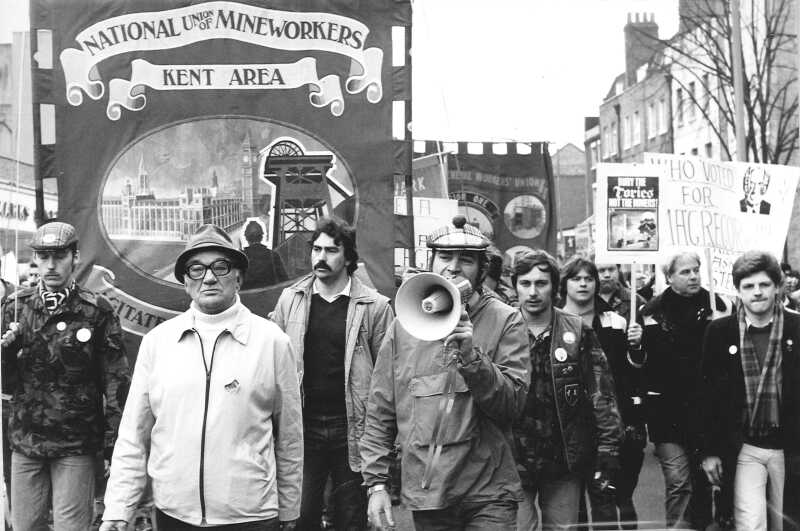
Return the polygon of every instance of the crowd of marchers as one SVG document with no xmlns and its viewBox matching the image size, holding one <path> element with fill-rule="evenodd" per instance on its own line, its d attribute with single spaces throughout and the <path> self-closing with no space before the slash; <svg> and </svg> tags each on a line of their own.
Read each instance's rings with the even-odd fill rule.
<svg viewBox="0 0 800 531">
<path fill-rule="evenodd" d="M 410 511 L 415 529 L 566 529 L 585 524 L 597 529 L 637 528 L 638 516 L 633 500 L 649 437 L 664 475 L 666 527 L 688 529 L 782 530 L 800 528 L 800 323 L 793 280 L 770 253 L 748 250 L 734 262 L 731 273 L 737 296 L 729 302 L 702 289 L 700 256 L 689 251 L 671 256 L 662 267 L 667 286 L 659 295 L 630 293 L 617 266 L 577 257 L 562 265 L 544 251 L 519 252 L 507 272 L 488 238 L 461 216 L 429 235 L 430 271 L 464 286 L 457 325 L 440 340 L 430 340 L 395 317 L 390 301 L 355 276 L 359 261 L 354 228 L 336 217 L 321 218 L 309 239 L 310 273 L 286 286 L 269 317 L 256 316 L 239 299 L 250 261 L 222 228 L 202 225 L 174 261 L 174 274 L 192 300 L 188 309 L 145 334 L 131 371 L 118 318 L 106 299 L 81 287 L 74 278 L 80 257 L 76 228 L 57 220 L 41 226 L 30 243 L 41 277 L 38 283 L 16 290 L 6 284 L 2 321 L 3 428 L 13 530 L 87 530 L 93 525 L 96 476 L 107 476 L 101 531 L 133 529 L 140 505 L 149 501 L 159 531 L 202 529 L 252 531 L 332 527 L 338 531 L 395 527 L 395 505 Z"/>
</svg>

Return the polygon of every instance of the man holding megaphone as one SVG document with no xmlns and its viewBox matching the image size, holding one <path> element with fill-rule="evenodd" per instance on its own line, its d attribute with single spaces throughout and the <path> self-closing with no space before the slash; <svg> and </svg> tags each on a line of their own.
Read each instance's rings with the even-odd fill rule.
<svg viewBox="0 0 800 531">
<path fill-rule="evenodd" d="M 398 316 L 386 334 L 372 378 L 365 430 L 360 445 L 364 467 L 362 473 L 369 491 L 368 516 L 373 525 L 382 530 L 394 525 L 390 499 L 386 490 L 395 439 L 401 444 L 402 496 L 404 504 L 412 511 L 416 529 L 515 529 L 517 504 L 523 494 L 512 451 L 511 425 L 524 406 L 529 380 L 530 368 L 527 333 L 519 312 L 483 292 L 481 286 L 488 262 L 486 252 L 490 242 L 462 216 L 455 217 L 452 224 L 430 234 L 427 245 L 432 249 L 431 272 L 412 277 L 399 289 L 396 304 Z"/>
</svg>

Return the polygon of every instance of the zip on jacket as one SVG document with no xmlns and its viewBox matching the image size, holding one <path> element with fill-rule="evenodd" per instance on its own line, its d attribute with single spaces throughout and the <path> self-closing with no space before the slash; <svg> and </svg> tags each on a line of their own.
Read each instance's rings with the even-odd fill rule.
<svg viewBox="0 0 800 531">
<path fill-rule="evenodd" d="M 216 338 L 213 345 L 211 354 L 210 363 L 206 363 L 206 361 L 202 339 L 198 331 L 193 327 L 192 332 L 196 335 L 200 343 L 201 355 L 204 367 L 205 375 L 205 392 L 203 418 L 201 432 L 200 460 L 199 473 L 199 491 L 201 514 L 201 525 L 206 525 L 206 511 L 204 491 L 204 457 L 207 419 L 210 391 L 211 377 L 216 347 L 219 340 L 224 334 L 229 333 L 228 329 L 223 330 Z"/>
</svg>

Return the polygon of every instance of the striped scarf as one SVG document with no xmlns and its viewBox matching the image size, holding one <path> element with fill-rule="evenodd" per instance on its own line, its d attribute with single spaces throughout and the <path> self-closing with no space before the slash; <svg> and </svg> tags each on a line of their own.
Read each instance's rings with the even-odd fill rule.
<svg viewBox="0 0 800 531">
<path fill-rule="evenodd" d="M 776 301 L 766 355 L 762 366 L 756 353 L 754 345 L 747 331 L 744 306 L 738 304 L 738 317 L 741 359 L 747 400 L 747 428 L 749 437 L 757 438 L 769 436 L 776 428 L 780 427 L 780 405 L 782 385 L 782 354 L 781 343 L 784 325 L 784 316 L 782 306 Z"/>
<path fill-rule="evenodd" d="M 53 313 L 70 294 L 75 286 L 75 281 L 74 278 L 68 287 L 56 292 L 47 290 L 42 281 L 39 285 L 39 293 L 44 305 L 48 312 Z"/>
</svg>

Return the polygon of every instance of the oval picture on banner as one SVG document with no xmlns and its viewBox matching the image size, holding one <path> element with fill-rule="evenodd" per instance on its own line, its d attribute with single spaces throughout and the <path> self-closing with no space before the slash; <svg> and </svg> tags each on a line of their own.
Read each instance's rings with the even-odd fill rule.
<svg viewBox="0 0 800 531">
<path fill-rule="evenodd" d="M 504 210 L 504 221 L 509 231 L 516 237 L 522 239 L 531 239 L 537 237 L 543 230 L 547 221 L 547 214 L 546 209 L 542 201 L 534 195 L 518 195 L 508 202 Z"/>
<path fill-rule="evenodd" d="M 224 228 L 235 244 L 247 254 L 250 262 L 243 289 L 254 289 L 279 284 L 309 271 L 308 240 L 318 218 L 333 213 L 352 224 L 356 216 L 354 181 L 345 163 L 328 147 L 307 133 L 284 124 L 241 118 L 210 118 L 170 125 L 140 139 L 128 147 L 113 163 L 107 172 L 99 207 L 102 228 L 116 253 L 127 263 L 141 273 L 159 281 L 177 284 L 173 269 L 174 261 L 192 234 L 203 224 L 212 223 Z"/>
</svg>

